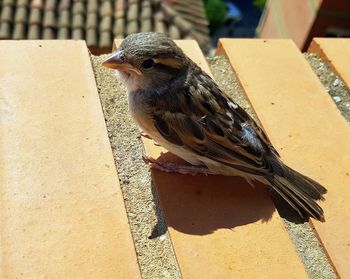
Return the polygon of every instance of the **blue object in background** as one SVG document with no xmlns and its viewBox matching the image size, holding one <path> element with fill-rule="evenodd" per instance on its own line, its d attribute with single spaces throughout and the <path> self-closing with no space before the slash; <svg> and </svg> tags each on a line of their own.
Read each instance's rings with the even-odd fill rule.
<svg viewBox="0 0 350 279">
<path fill-rule="evenodd" d="M 228 14 L 226 20 L 224 24 L 212 37 L 212 46 L 216 47 L 218 38 L 228 38 L 232 37 L 241 38 L 250 38 L 255 37 L 256 33 L 256 29 L 259 23 L 262 12 L 262 10 L 257 7 L 253 5 L 253 0 L 225 0 L 228 10 Z"/>
<path fill-rule="evenodd" d="M 239 21 L 241 19 L 242 15 L 242 14 L 239 8 L 234 4 L 230 2 L 226 1 L 225 2 L 227 5 L 228 10 L 226 11 L 228 12 L 227 19 L 233 19 Z"/>
<path fill-rule="evenodd" d="M 252 0 L 226 0 L 225 2 L 228 4 L 233 4 L 241 11 L 242 15 L 242 16 L 241 20 L 237 23 L 232 33 L 233 38 L 234 37 L 255 37 L 255 35 L 256 29 L 259 23 L 262 12 L 263 11 L 254 5 Z"/>
</svg>

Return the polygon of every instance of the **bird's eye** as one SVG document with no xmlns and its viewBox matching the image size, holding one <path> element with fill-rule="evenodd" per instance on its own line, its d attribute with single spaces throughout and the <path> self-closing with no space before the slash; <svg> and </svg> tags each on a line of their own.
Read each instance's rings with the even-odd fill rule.
<svg viewBox="0 0 350 279">
<path fill-rule="evenodd" d="M 145 69 L 151 69 L 154 65 L 155 63 L 153 59 L 148 59 L 144 61 L 143 60 L 142 67 Z"/>
</svg>

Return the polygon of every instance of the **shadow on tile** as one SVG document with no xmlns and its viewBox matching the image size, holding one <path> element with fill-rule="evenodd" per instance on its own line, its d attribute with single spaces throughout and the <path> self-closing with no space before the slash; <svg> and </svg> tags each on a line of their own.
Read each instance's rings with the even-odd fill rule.
<svg viewBox="0 0 350 279">
<path fill-rule="evenodd" d="M 256 182 L 254 188 L 243 179 L 239 177 L 212 176 L 198 175 L 195 176 L 161 172 L 157 170 L 152 170 L 152 180 L 160 200 L 160 206 L 164 214 L 167 225 L 179 231 L 190 234 L 199 235 L 203 235 L 212 233 L 216 230 L 224 228 L 229 229 L 257 222 L 267 222 L 271 217 L 275 210 L 275 208 L 265 185 Z M 175 158 L 173 154 L 166 153 L 165 155 L 167 160 L 181 162 L 179 158 Z"/>
</svg>

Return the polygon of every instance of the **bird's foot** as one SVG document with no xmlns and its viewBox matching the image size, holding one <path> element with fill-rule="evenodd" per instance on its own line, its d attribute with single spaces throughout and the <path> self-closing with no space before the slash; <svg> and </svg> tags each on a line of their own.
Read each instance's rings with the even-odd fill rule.
<svg viewBox="0 0 350 279">
<path fill-rule="evenodd" d="M 148 135 L 148 134 L 143 131 L 140 131 L 140 133 L 138 137 L 140 139 L 142 137 L 152 140 L 152 137 Z M 156 146 L 160 146 L 160 144 L 158 144 L 158 143 L 154 141 L 154 145 Z"/>
<path fill-rule="evenodd" d="M 148 139 L 152 139 L 146 132 L 142 131 L 140 131 L 138 138 L 139 138 L 143 137 Z"/>
<path fill-rule="evenodd" d="M 188 175 L 193 175 L 202 174 L 206 175 L 213 174 L 207 167 L 203 166 L 186 165 L 162 160 L 157 160 L 149 156 L 143 155 L 143 160 L 149 165 L 151 169 L 156 169 L 164 172 L 185 174 Z"/>
</svg>

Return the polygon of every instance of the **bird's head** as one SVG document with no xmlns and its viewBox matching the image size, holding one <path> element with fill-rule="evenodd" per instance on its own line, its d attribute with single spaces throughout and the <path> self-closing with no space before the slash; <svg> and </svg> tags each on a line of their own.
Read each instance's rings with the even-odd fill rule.
<svg viewBox="0 0 350 279">
<path fill-rule="evenodd" d="M 129 91 L 144 89 L 159 88 L 159 85 L 167 84 L 174 76 L 184 71 L 188 65 L 189 61 L 180 48 L 170 39 L 162 33 L 146 32 L 148 33 L 137 33 L 129 35 L 123 41 L 117 51 L 104 61 L 103 65 L 109 68 L 117 70 L 122 81 L 126 86 Z"/>
</svg>

